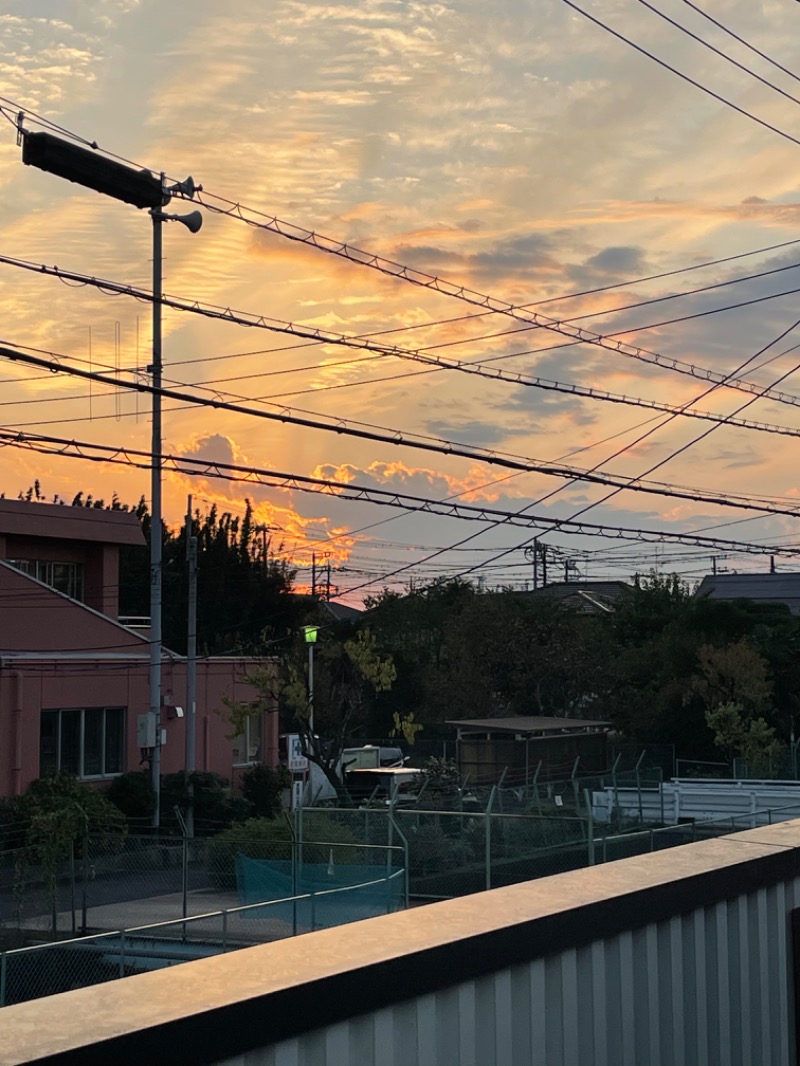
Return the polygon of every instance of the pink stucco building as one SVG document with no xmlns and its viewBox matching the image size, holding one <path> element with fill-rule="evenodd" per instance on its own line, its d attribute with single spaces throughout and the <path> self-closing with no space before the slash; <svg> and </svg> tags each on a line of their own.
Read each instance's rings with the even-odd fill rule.
<svg viewBox="0 0 800 1066">
<path fill-rule="evenodd" d="M 137 517 L 126 512 L 33 503 L 0 499 L 0 795 L 19 795 L 36 778 L 60 769 L 97 783 L 140 766 L 141 754 L 137 742 L 137 719 L 149 710 L 148 631 L 129 628 L 118 620 L 119 549 L 123 545 L 145 545 Z M 230 728 L 218 712 L 223 709 L 223 696 L 255 701 L 256 694 L 244 678 L 253 660 L 228 657 L 203 657 L 197 662 L 196 767 L 235 779 L 237 770 L 256 761 L 278 765 L 277 713 L 269 712 L 251 719 L 246 737 L 227 738 Z M 185 707 L 186 659 L 165 649 L 162 663 L 163 725 L 167 735 L 162 750 L 162 773 L 184 769 L 186 717 L 178 717 L 177 706 Z"/>
</svg>

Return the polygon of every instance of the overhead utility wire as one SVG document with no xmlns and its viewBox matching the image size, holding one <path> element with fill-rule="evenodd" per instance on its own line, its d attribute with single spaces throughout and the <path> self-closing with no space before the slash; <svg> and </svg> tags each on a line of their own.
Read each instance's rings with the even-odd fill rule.
<svg viewBox="0 0 800 1066">
<path fill-rule="evenodd" d="M 800 104 L 799 99 L 763 77 L 726 53 L 653 5 L 646 0 L 638 0 L 639 3 L 663 20 L 742 71 L 750 75 L 759 82 L 796 104 Z"/>
<path fill-rule="evenodd" d="M 289 490 L 319 493 L 335 497 L 399 507 L 417 512 L 461 519 L 490 522 L 494 525 L 564 526 L 576 534 L 608 536 L 614 539 L 630 539 L 641 542 L 665 541 L 699 547 L 714 547 L 764 555 L 766 548 L 762 545 L 667 532 L 574 522 L 473 505 L 447 502 L 331 479 L 317 478 L 261 468 L 169 454 L 160 456 L 166 468 L 182 474 L 211 477 Z M 13 434 L 0 431 L 0 447 L 11 447 L 90 461 L 147 468 L 152 459 L 148 451 L 73 441 L 40 435 Z M 775 547 L 776 554 L 800 555 L 800 547 Z"/>
<path fill-rule="evenodd" d="M 562 346 L 555 346 L 529 349 L 497 355 L 489 355 L 480 360 L 445 360 L 437 357 L 433 362 L 423 354 L 443 348 L 456 346 L 517 332 L 525 332 L 530 326 L 518 331 L 508 331 L 425 346 L 419 349 L 394 349 L 395 357 L 433 364 L 435 369 L 451 369 L 528 386 L 572 393 L 595 399 L 667 410 L 675 410 L 668 405 L 658 406 L 649 401 L 634 397 L 620 396 L 597 389 L 593 396 L 583 387 L 514 372 L 510 374 L 496 371 L 494 363 L 555 350 Z M 800 289 L 793 289 L 737 303 L 655 323 L 649 323 L 607 333 L 605 337 L 615 337 L 634 331 L 638 332 L 740 308 L 797 293 Z M 396 380 L 415 375 L 411 374 L 394 374 L 377 378 L 373 376 L 361 380 L 293 390 L 256 397 L 246 397 L 252 401 L 274 400 L 292 396 L 331 391 L 358 387 L 379 382 Z M 195 388 L 205 388 L 234 381 L 253 380 L 309 370 L 321 370 L 320 363 L 308 367 L 255 373 L 244 375 L 233 375 L 192 383 Z M 579 317 L 593 317 L 640 306 L 647 303 L 676 298 L 705 290 L 697 289 L 692 292 L 675 294 L 621 308 L 614 308 Z M 383 350 L 373 356 L 324 364 L 325 369 L 360 362 L 370 362 L 378 358 L 386 358 Z M 46 352 L 52 355 L 104 369 L 118 371 L 107 364 L 83 360 L 78 357 Z M 707 287 L 714 288 L 779 272 L 789 269 L 796 269 L 800 263 L 772 271 Z M 36 401 L 4 401 L 5 405 L 40 402 L 44 403 L 65 401 L 75 397 L 43 397 Z M 181 366 L 197 363 L 214 361 L 214 356 L 203 359 L 181 361 Z M 5 379 L 9 381 L 44 380 L 50 375 L 43 375 L 33 378 Z M 182 386 L 187 382 L 174 378 L 164 378 L 172 384 Z M 702 412 L 688 412 L 687 417 L 708 417 Z M 30 346 L 20 345 L 22 349 L 39 352 L 46 350 Z M 379 333 L 357 335 L 359 339 L 374 337 Z M 766 425 L 753 423 L 747 428 L 762 428 Z M 124 372 L 137 372 L 138 368 L 127 367 Z M 242 399 L 241 394 L 228 393 Z M 771 362 L 781 356 L 774 356 Z M 743 419 L 741 425 L 748 425 Z M 385 333 L 397 331 L 381 331 Z M 220 390 L 212 389 L 215 393 Z"/>
<path fill-rule="evenodd" d="M 799 146 L 800 142 L 797 138 L 734 103 L 673 66 L 583 9 L 571 0 L 561 0 L 569 7 L 605 31 L 680 78 L 714 99 L 763 127 L 775 133 L 779 136 Z"/>
<path fill-rule="evenodd" d="M 233 311 L 229 308 L 164 296 L 161 301 L 162 306 L 244 326 L 303 337 L 326 343 L 377 352 L 382 355 L 413 359 L 453 369 L 468 365 L 456 360 L 443 361 L 441 357 L 425 356 L 420 352 L 391 345 L 376 345 L 362 339 L 312 327 L 300 326 L 265 316 Z M 651 353 L 652 358 L 643 359 L 664 369 L 673 369 L 704 381 L 708 381 L 800 408 L 800 397 L 770 389 L 766 391 L 755 383 Z M 127 295 L 144 302 L 153 303 L 152 293 L 145 289 L 9 257 L 0 256 L 0 263 L 96 288 L 109 295 Z M 629 354 L 621 341 L 610 344 L 598 335 L 586 336 L 587 342 L 624 355 Z M 562 334 L 572 327 L 547 324 L 545 328 Z M 504 371 L 489 367 L 488 372 L 493 378 L 504 379 Z M 457 292 L 438 287 L 436 291 L 467 299 Z M 507 309 L 500 312 L 519 317 L 512 305 L 503 305 Z M 442 279 L 434 278 L 438 286 L 452 286 Z M 508 377 L 513 384 L 519 384 L 518 375 L 513 374 Z M 451 287 L 465 293 L 471 291 L 458 286 Z M 575 327 L 577 334 L 586 334 L 585 330 Z M 639 359 L 644 349 L 635 349 Z M 485 301 L 496 302 L 490 297 L 480 297 Z M 403 275 L 403 280 L 411 280 L 410 276 Z"/>
<path fill-rule="evenodd" d="M 573 342 L 591 344 L 617 354 L 702 380 L 726 385 L 751 394 L 762 395 L 761 386 L 742 379 L 730 380 L 723 374 L 620 341 L 608 341 L 608 334 L 600 334 L 545 316 L 538 312 L 524 312 L 521 307 L 471 289 L 466 286 L 384 258 L 378 255 L 305 229 L 228 201 L 229 207 L 220 208 L 208 202 L 208 194 L 201 194 L 203 206 L 210 210 L 233 217 L 255 228 L 260 228 L 403 281 L 492 311 L 570 338 Z M 347 338 L 336 341 L 336 335 L 319 330 L 304 334 L 291 327 L 295 335 L 310 335 L 311 339 L 343 344 L 367 349 L 367 344 L 356 339 L 351 345 Z M 772 391 L 763 395 L 778 402 L 800 407 L 800 397 Z M 48 271 L 49 269 L 0 256 L 0 262 L 23 265 L 25 269 Z M 172 304 L 165 300 L 165 306 L 175 306 L 179 309 L 191 309 L 181 303 Z M 213 316 L 231 319 L 232 311 L 226 313 L 215 312 Z M 199 305 L 194 303 L 190 307 L 202 314 L 208 313 Z M 93 281 L 98 287 L 117 284 Z M 114 291 L 129 291 L 131 287 L 118 286 Z M 251 214 L 265 218 L 263 222 L 247 216 Z M 391 346 L 387 346 L 386 354 L 394 354 Z M 78 277 L 85 284 L 90 283 L 82 276 Z M 245 321 L 241 324 L 255 325 L 253 321 Z"/>
<path fill-rule="evenodd" d="M 681 446 L 648 468 L 641 477 L 647 476 L 707 437 L 719 427 L 711 426 L 695 438 Z M 738 373 L 772 347 L 800 325 L 799 319 L 738 366 L 732 373 Z M 597 500 L 581 508 L 569 516 L 569 520 L 574 521 L 624 491 L 620 488 L 614 490 Z M 661 425 L 648 430 L 633 442 L 627 445 L 612 456 L 606 458 L 603 462 L 609 461 L 659 430 Z M 781 375 L 774 384 L 779 383 L 800 368 L 800 363 Z M 753 397 L 741 405 L 733 414 L 734 416 L 751 404 L 756 402 L 759 397 Z M 533 502 L 532 506 L 536 506 L 558 493 L 560 488 Z M 485 562 L 492 563 L 509 554 L 509 550 L 504 550 Z M 708 392 L 713 391 L 717 386 L 712 387 L 691 402 L 695 402 L 703 398 Z M 475 565 L 462 572 L 461 577 L 479 568 Z M 664 425 L 673 420 L 675 416 L 671 415 L 661 424 Z M 530 540 L 518 546 L 517 550 L 531 544 Z"/>
<path fill-rule="evenodd" d="M 407 437 L 400 431 L 378 427 L 360 428 L 369 424 L 337 419 L 329 423 L 291 415 L 287 409 L 277 412 L 259 410 L 217 399 L 201 398 L 167 388 L 155 389 L 149 384 L 138 382 L 118 382 L 119 388 L 149 394 L 157 392 L 164 398 L 183 400 L 198 406 L 230 411 L 284 424 L 291 424 L 358 438 L 472 460 L 515 470 L 580 480 L 654 494 L 737 508 L 798 516 L 797 509 L 775 508 L 766 501 L 755 506 L 751 501 L 758 497 L 710 493 L 703 490 L 686 490 L 654 484 L 644 484 L 631 479 L 584 471 L 573 467 L 562 467 L 510 456 L 506 453 L 490 452 L 438 438 L 421 439 L 412 435 Z M 0 357 L 22 362 L 104 384 L 117 383 L 104 375 L 58 364 L 0 346 Z"/>
<path fill-rule="evenodd" d="M 690 0 L 681 0 L 684 4 L 755 54 L 799 83 L 800 77 L 792 71 L 775 60 L 706 12 Z"/>
</svg>

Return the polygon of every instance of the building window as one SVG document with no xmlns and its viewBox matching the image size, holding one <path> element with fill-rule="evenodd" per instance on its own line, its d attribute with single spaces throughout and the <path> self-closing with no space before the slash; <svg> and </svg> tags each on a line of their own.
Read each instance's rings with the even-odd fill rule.
<svg viewBox="0 0 800 1066">
<path fill-rule="evenodd" d="M 99 707 L 51 710 L 42 711 L 40 726 L 40 776 L 48 776 L 60 772 L 72 774 L 80 778 L 96 778 L 122 773 L 124 768 L 124 736 L 125 714 L 124 708 Z"/>
<path fill-rule="evenodd" d="M 262 714 L 260 711 L 254 714 L 248 715 L 244 723 L 244 732 L 236 736 L 233 741 L 233 762 L 234 766 L 250 765 L 260 761 L 262 732 Z"/>
<path fill-rule="evenodd" d="M 84 601 L 84 567 L 81 563 L 40 560 L 9 559 L 5 561 L 10 565 L 74 599 Z"/>
</svg>

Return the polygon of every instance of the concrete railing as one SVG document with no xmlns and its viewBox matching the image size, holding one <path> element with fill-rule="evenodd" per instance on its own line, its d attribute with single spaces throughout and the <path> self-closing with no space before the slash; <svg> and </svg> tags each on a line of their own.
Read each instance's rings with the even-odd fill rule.
<svg viewBox="0 0 800 1066">
<path fill-rule="evenodd" d="M 422 907 L 125 980 L 4 1009 L 1 1020 L 0 1065 L 28 1062 L 88 1066 L 112 1063 L 180 1063 L 184 1066 L 556 1066 L 790 1066 L 796 1063 L 792 917 L 800 902 L 800 822 L 785 823 Z"/>
</svg>

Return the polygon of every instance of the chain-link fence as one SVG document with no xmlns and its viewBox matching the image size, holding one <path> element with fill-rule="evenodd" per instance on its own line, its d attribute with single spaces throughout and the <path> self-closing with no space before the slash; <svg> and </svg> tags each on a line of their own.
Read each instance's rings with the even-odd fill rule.
<svg viewBox="0 0 800 1066">
<path fill-rule="evenodd" d="M 382 900 L 382 910 L 389 913 L 403 897 L 403 870 L 397 870 L 386 877 L 330 888 L 322 888 L 292 897 L 236 907 L 154 924 L 0 952 L 0 1007 L 105 982 L 315 930 L 374 916 L 376 900 Z"/>
<path fill-rule="evenodd" d="M 406 863 L 401 841 L 368 843 L 352 835 L 346 842 L 312 837 L 296 843 L 287 829 L 286 839 L 249 839 L 241 834 L 232 840 L 226 833 L 214 838 L 183 838 L 128 835 L 114 838 L 89 837 L 75 843 L 68 858 L 46 867 L 32 848 L 0 853 L 0 947 L 15 946 L 21 937 L 11 934 L 42 935 L 50 939 L 139 926 L 218 911 L 258 901 L 385 878 L 404 887 L 400 903 L 393 897 L 392 907 L 406 903 Z M 236 861 L 241 855 L 251 860 L 248 887 Z M 373 903 L 371 910 L 362 899 L 359 916 L 364 917 L 382 905 Z"/>
</svg>

